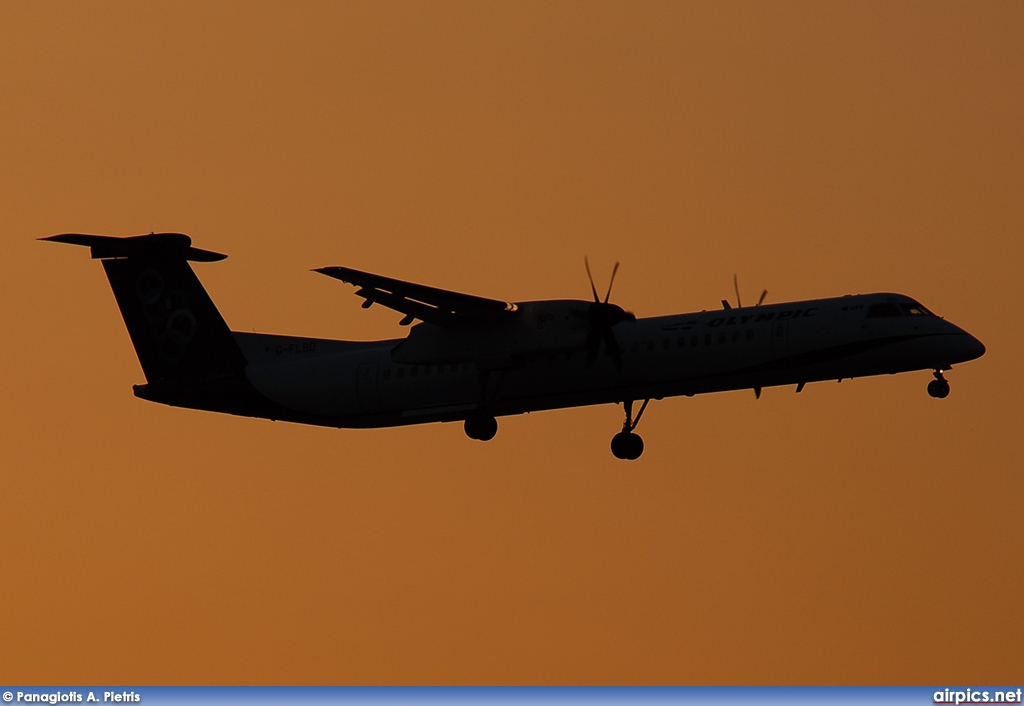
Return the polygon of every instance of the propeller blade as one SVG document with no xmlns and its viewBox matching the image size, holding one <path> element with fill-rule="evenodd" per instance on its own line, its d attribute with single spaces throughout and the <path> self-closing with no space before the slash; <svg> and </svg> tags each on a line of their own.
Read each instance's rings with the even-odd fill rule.
<svg viewBox="0 0 1024 706">
<path fill-rule="evenodd" d="M 738 276 L 734 272 L 734 289 L 736 294 L 738 307 L 742 309 L 742 304 L 739 291 L 738 284 Z"/>
<path fill-rule="evenodd" d="M 612 287 L 618 269 L 621 264 L 617 261 L 614 266 L 604 301 L 607 304 L 609 300 Z"/>
<path fill-rule="evenodd" d="M 620 263 L 616 262 L 613 268 L 604 300 L 599 297 L 589 264 L 589 257 L 584 257 L 584 263 L 594 300 L 589 306 L 586 314 L 589 320 L 589 324 L 586 338 L 587 362 L 588 368 L 596 363 L 601 351 L 602 342 L 617 371 L 621 372 L 623 364 L 622 351 L 611 328 L 622 321 L 635 321 L 636 317 L 633 313 L 627 312 L 617 305 L 608 303 Z"/>
<path fill-rule="evenodd" d="M 585 266 L 589 281 L 591 287 L 595 302 L 600 302 L 600 301 L 589 266 L 588 258 L 585 255 Z"/>
<path fill-rule="evenodd" d="M 768 292 L 767 288 L 766 290 L 763 290 L 757 303 L 757 306 L 760 306 L 763 302 Z"/>
</svg>

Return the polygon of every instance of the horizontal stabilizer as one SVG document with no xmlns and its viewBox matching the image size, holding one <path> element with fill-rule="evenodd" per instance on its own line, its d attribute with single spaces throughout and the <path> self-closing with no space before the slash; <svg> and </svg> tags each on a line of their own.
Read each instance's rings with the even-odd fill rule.
<svg viewBox="0 0 1024 706">
<path fill-rule="evenodd" d="M 161 256 L 180 257 L 185 260 L 211 262 L 226 259 L 227 255 L 191 247 L 191 237 L 178 233 L 152 233 L 145 235 L 122 237 L 70 233 L 41 238 L 40 240 L 50 241 L 90 247 L 92 259 L 109 259 L 145 256 Z"/>
</svg>

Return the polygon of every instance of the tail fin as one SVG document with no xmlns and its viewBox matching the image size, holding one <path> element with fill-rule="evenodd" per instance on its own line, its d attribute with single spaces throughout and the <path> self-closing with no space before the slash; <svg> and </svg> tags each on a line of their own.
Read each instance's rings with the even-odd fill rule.
<svg viewBox="0 0 1024 706">
<path fill-rule="evenodd" d="M 175 233 L 157 233 L 123 238 L 80 234 L 63 234 L 41 239 L 90 247 L 92 258 L 101 260 L 148 383 L 189 379 L 208 379 L 233 375 L 245 369 L 246 360 L 227 325 L 187 261 L 215 261 L 225 259 L 224 255 L 191 247 L 191 239 L 186 235 Z"/>
</svg>

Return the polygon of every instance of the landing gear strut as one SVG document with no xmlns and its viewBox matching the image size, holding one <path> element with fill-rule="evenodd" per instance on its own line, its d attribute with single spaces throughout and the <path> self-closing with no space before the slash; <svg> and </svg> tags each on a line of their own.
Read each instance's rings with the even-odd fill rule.
<svg viewBox="0 0 1024 706">
<path fill-rule="evenodd" d="M 947 380 L 943 377 L 942 370 L 934 370 L 935 379 L 929 382 L 927 389 L 929 395 L 934 398 L 942 399 L 948 396 L 950 392 L 950 386 Z"/>
<path fill-rule="evenodd" d="M 498 426 L 495 417 L 483 413 L 479 413 L 467 417 L 464 424 L 464 428 L 465 432 L 469 438 L 484 441 L 491 440 L 496 434 Z"/>
<path fill-rule="evenodd" d="M 612 437 L 611 448 L 613 455 L 617 458 L 625 460 L 637 460 L 643 452 L 644 446 L 642 438 L 633 432 L 640 420 L 650 400 L 645 399 L 635 419 L 632 417 L 633 400 L 623 401 L 626 417 L 621 431 Z"/>
</svg>

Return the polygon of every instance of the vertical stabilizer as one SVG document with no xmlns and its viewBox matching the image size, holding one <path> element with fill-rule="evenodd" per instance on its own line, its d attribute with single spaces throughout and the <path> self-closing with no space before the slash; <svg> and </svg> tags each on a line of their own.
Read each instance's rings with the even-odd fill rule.
<svg viewBox="0 0 1024 706">
<path fill-rule="evenodd" d="M 234 375 L 244 369 L 246 361 L 226 323 L 190 266 L 188 260 L 215 261 L 227 256 L 191 247 L 191 238 L 181 234 L 163 233 L 123 238 L 96 235 L 64 234 L 43 239 L 91 247 L 92 258 L 101 260 L 148 383 L 208 379 Z"/>
</svg>

